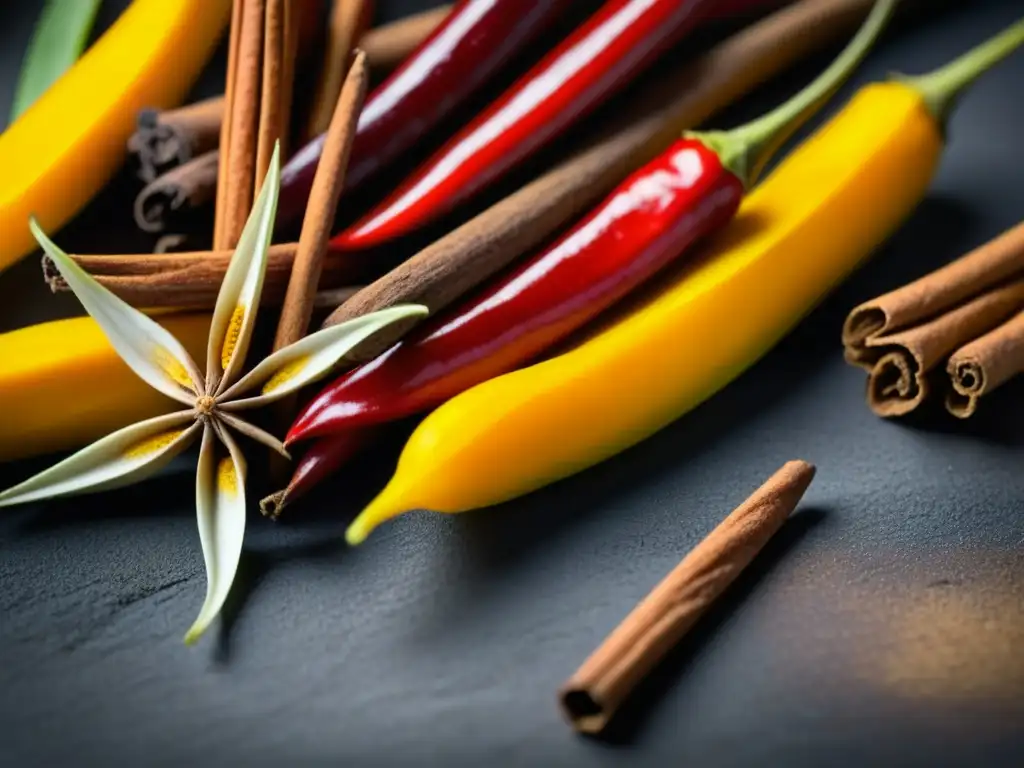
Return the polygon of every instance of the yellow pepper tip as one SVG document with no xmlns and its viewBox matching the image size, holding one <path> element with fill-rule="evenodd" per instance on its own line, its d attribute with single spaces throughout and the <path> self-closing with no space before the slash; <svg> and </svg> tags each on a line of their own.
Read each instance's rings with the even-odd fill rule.
<svg viewBox="0 0 1024 768">
<path fill-rule="evenodd" d="M 366 519 L 364 515 L 360 515 L 347 529 L 345 535 L 346 542 L 350 546 L 358 546 L 364 541 L 375 526 Z"/>
<path fill-rule="evenodd" d="M 351 523 L 347 529 L 345 535 L 346 542 L 351 546 L 357 546 L 365 541 L 369 534 L 382 523 L 398 516 L 408 509 L 394 493 L 385 488 Z"/>
</svg>

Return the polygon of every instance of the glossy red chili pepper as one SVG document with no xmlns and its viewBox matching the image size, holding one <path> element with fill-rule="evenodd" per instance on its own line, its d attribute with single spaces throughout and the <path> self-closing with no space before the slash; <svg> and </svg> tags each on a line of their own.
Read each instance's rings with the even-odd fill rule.
<svg viewBox="0 0 1024 768">
<path fill-rule="evenodd" d="M 409 232 L 437 218 L 488 185 L 588 113 L 632 79 L 666 49 L 698 23 L 716 14 L 718 0 L 608 0 L 599 10 L 414 172 L 399 188 L 371 212 L 333 240 L 339 247 L 357 249 L 374 246 Z M 769 0 L 730 0 L 730 14 L 743 7 L 765 4 Z"/>
<path fill-rule="evenodd" d="M 824 73 L 785 104 L 760 119 L 732 131 L 697 134 L 676 141 L 667 151 L 627 178 L 600 205 L 553 244 L 465 304 L 433 317 L 377 358 L 335 380 L 306 407 L 289 430 L 285 443 L 390 421 L 434 406 L 470 387 L 525 363 L 602 312 L 733 217 L 742 197 L 772 152 L 815 110 L 860 61 L 890 16 L 895 0 L 880 0 L 856 37 Z"/>
<path fill-rule="evenodd" d="M 461 0 L 445 20 L 398 69 L 368 96 L 361 113 L 346 175 L 346 188 L 352 189 L 413 145 L 448 114 L 482 86 L 572 4 L 573 0 Z M 297 221 L 304 211 L 324 142 L 323 134 L 302 147 L 282 169 L 277 222 L 285 224 Z"/>
<path fill-rule="evenodd" d="M 364 449 L 377 442 L 381 432 L 375 429 L 358 429 L 350 430 L 313 442 L 305 453 L 298 461 L 288 485 L 285 489 L 262 500 L 260 505 L 262 513 L 272 518 L 277 518 L 285 507 L 301 498 L 311 489 Z"/>
<path fill-rule="evenodd" d="M 628 178 L 598 207 L 562 238 L 468 303 L 429 320 L 378 358 L 342 376 L 327 388 L 304 410 L 288 433 L 288 441 L 334 433 L 354 427 L 389 421 L 431 408 L 471 386 L 519 366 L 581 326 L 627 294 L 702 237 L 724 225 L 735 213 L 743 193 L 743 182 L 723 167 L 718 155 L 697 139 L 681 139 L 662 155 Z"/>
</svg>

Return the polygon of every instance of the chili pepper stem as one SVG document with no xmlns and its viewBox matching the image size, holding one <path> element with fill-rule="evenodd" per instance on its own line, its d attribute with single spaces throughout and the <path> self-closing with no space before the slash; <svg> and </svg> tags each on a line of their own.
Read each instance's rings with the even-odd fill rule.
<svg viewBox="0 0 1024 768">
<path fill-rule="evenodd" d="M 748 124 L 728 131 L 700 132 L 689 132 L 683 135 L 700 141 L 719 156 L 724 167 L 736 176 L 748 190 L 754 184 L 770 157 L 801 124 L 815 112 L 822 102 L 828 99 L 864 58 L 886 25 L 893 12 L 898 0 L 877 0 L 858 32 L 832 64 L 811 83 L 779 107 Z"/>
<path fill-rule="evenodd" d="M 918 76 L 896 74 L 892 77 L 920 93 L 929 112 L 943 129 L 959 97 L 973 81 L 1024 43 L 1024 17 L 1006 29 L 953 61 L 930 73 Z"/>
</svg>

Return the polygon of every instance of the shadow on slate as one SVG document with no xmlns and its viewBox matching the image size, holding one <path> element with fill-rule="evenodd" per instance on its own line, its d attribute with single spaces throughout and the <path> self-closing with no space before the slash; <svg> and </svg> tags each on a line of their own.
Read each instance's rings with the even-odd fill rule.
<svg viewBox="0 0 1024 768">
<path fill-rule="evenodd" d="M 778 563 L 788 556 L 814 528 L 827 520 L 829 513 L 817 506 L 797 509 L 749 565 L 698 621 L 691 632 L 686 635 L 634 690 L 609 723 L 604 732 L 593 740 L 613 746 L 631 746 L 638 742 L 647 721 L 663 699 L 681 690 L 685 691 L 685 679 L 687 671 L 698 656 L 714 642 L 715 635 L 726 625 Z"/>
</svg>

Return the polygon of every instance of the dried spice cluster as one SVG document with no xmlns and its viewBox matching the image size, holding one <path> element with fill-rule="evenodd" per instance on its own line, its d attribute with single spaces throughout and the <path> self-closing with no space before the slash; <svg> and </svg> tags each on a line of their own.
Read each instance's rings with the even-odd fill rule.
<svg viewBox="0 0 1024 768">
<path fill-rule="evenodd" d="M 238 414 L 283 399 L 330 372 L 347 351 L 390 323 L 426 314 L 426 308 L 418 305 L 396 306 L 311 335 L 272 354 L 242 376 L 260 302 L 280 182 L 278 152 L 275 147 L 268 175 L 227 269 L 210 325 L 205 377 L 181 343 L 164 328 L 99 285 L 46 236 L 34 220 L 32 233 L 91 316 L 98 322 L 121 358 L 151 387 L 188 407 L 182 411 L 140 422 L 113 433 L 45 471 L 0 494 L 0 507 L 126 485 L 147 478 L 201 437 L 197 482 L 197 516 L 207 575 L 206 599 L 185 641 L 194 642 L 218 614 L 231 587 L 241 552 L 246 519 L 245 460 L 232 432 L 243 434 L 288 456 L 282 444 L 270 434 L 242 420 Z"/>
</svg>

